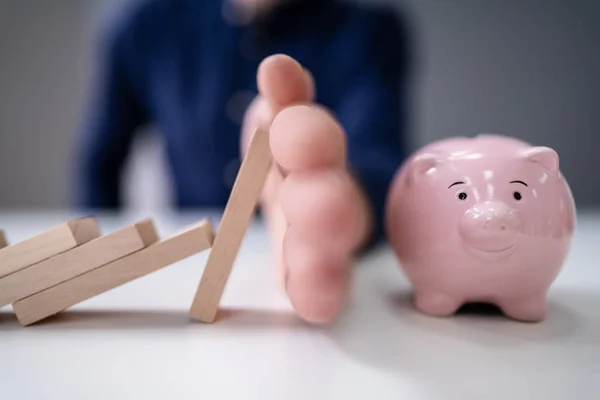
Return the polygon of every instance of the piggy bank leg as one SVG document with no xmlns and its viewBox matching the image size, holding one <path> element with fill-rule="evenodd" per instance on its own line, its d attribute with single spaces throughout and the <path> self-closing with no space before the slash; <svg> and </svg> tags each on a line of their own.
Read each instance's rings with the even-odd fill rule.
<svg viewBox="0 0 600 400">
<path fill-rule="evenodd" d="M 463 301 L 454 297 L 438 291 L 416 291 L 414 295 L 414 304 L 415 308 L 424 313 L 429 315 L 442 317 L 445 316 L 449 316 L 457 312 L 457 311 L 462 305 Z"/>
<path fill-rule="evenodd" d="M 521 321 L 528 322 L 539 322 L 545 319 L 547 312 L 547 304 L 545 294 L 538 295 L 519 299 L 512 299 L 499 302 L 499 306 L 508 317 Z"/>
</svg>

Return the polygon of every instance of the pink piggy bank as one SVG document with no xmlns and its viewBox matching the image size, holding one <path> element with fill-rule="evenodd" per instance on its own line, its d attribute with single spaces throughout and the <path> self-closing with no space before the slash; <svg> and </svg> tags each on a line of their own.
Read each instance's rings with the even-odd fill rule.
<svg viewBox="0 0 600 400">
<path fill-rule="evenodd" d="M 508 316 L 517 320 L 534 322 L 543 320 L 547 313 L 546 295 L 549 288 L 558 275 L 569 251 L 575 227 L 576 211 L 571 191 L 559 168 L 559 156 L 552 148 L 535 146 L 507 136 L 486 134 L 470 138 L 454 138 L 437 141 L 422 148 L 406 161 L 399 170 L 390 189 L 386 213 L 388 239 L 414 289 L 413 300 L 415 308 L 432 316 L 450 316 L 466 303 L 488 303 L 496 305 Z"/>
</svg>

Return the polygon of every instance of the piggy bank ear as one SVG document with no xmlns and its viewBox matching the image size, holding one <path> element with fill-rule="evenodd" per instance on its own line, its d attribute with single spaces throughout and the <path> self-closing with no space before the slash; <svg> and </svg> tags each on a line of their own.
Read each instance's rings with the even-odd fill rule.
<svg viewBox="0 0 600 400">
<path fill-rule="evenodd" d="M 525 151 L 522 155 L 525 159 L 539 164 L 554 173 L 558 172 L 559 168 L 559 157 L 556 151 L 550 148 L 546 147 L 534 147 Z"/>
<path fill-rule="evenodd" d="M 411 162 L 409 168 L 409 180 L 414 181 L 419 179 L 423 177 L 429 171 L 439 165 L 441 162 L 440 158 L 436 154 L 427 153 L 416 156 Z"/>
</svg>

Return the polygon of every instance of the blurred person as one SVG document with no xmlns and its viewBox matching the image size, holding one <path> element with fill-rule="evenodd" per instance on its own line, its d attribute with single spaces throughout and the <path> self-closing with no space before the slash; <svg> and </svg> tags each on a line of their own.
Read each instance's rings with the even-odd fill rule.
<svg viewBox="0 0 600 400">
<path fill-rule="evenodd" d="M 404 156 L 405 144 L 408 61 L 406 26 L 394 11 L 382 6 L 367 6 L 332 0 L 152 0 L 139 3 L 116 22 L 101 43 L 100 71 L 79 154 L 77 189 L 79 206 L 94 209 L 117 209 L 122 205 L 121 175 L 136 133 L 145 125 L 154 124 L 163 137 L 175 190 L 176 206 L 181 209 L 225 207 L 241 158 L 256 127 L 271 129 L 271 147 L 275 162 L 265 184 L 260 204 L 275 243 L 276 260 L 292 305 L 300 316 L 311 323 L 328 323 L 338 315 L 348 295 L 354 257 L 383 238 L 384 204 L 390 182 Z"/>
</svg>

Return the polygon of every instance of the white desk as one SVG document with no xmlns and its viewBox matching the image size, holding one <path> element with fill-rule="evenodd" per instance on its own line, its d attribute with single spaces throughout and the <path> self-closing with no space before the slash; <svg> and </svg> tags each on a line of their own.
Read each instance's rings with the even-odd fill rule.
<svg viewBox="0 0 600 400">
<path fill-rule="evenodd" d="M 186 314 L 209 253 L 200 254 L 85 302 L 43 323 L 26 328 L 20 327 L 10 308 L 0 310 L 0 398 L 8 400 L 35 399 L 85 400 L 132 399 L 396 399 L 599 399 L 600 391 L 600 214 L 580 215 L 578 231 L 568 263 L 550 293 L 549 319 L 539 324 L 525 324 L 490 315 L 461 315 L 448 319 L 436 319 L 417 314 L 408 301 L 409 286 L 386 248 L 371 254 L 358 265 L 353 300 L 343 317 L 331 328 L 317 328 L 306 325 L 294 315 L 276 283 L 276 276 L 269 263 L 269 244 L 264 231 L 257 225 L 250 227 L 223 299 L 223 316 L 214 326 L 190 322 Z M 12 241 L 24 239 L 69 217 L 63 214 L 4 213 L 0 213 L 0 226 Z M 209 214 L 180 217 L 164 215 L 155 219 L 163 237 Z M 99 217 L 105 233 L 141 216 Z"/>
</svg>

